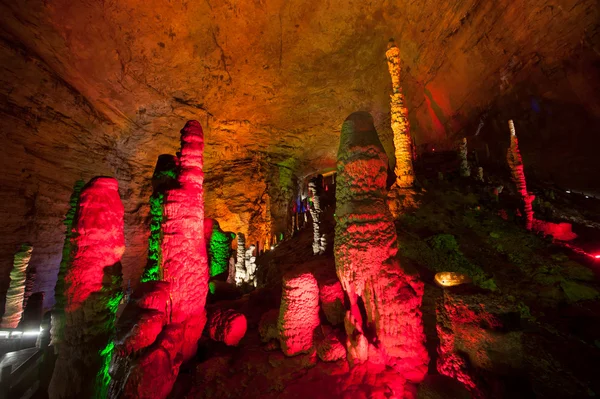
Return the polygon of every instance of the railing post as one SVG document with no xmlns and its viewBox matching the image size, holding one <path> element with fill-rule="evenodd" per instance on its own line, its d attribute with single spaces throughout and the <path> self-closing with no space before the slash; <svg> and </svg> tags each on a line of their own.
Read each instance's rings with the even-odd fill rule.
<svg viewBox="0 0 600 399">
<path fill-rule="evenodd" d="M 1 368 L 0 375 L 0 399 L 9 399 L 9 394 L 11 383 L 12 365 L 7 365 Z"/>
</svg>

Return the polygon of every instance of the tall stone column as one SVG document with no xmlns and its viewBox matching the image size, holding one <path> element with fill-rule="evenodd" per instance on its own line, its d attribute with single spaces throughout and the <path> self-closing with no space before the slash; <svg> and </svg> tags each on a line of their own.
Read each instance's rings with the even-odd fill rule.
<svg viewBox="0 0 600 399">
<path fill-rule="evenodd" d="M 321 203 L 321 196 L 322 176 L 315 177 L 310 180 L 308 186 L 308 190 L 312 200 L 312 206 L 310 207 L 310 211 L 313 222 L 313 254 L 324 254 L 326 247 L 326 240 L 324 235 L 321 231 L 321 225 L 322 221 L 321 218 L 322 214 Z"/>
<path fill-rule="evenodd" d="M 391 113 L 391 127 L 392 127 L 396 161 L 395 169 L 396 179 L 395 185 L 400 188 L 409 188 L 413 186 L 414 182 L 414 174 L 412 160 L 412 142 L 410 132 L 410 126 L 408 118 L 408 111 L 405 105 L 404 96 L 402 92 L 401 81 L 401 69 L 400 50 L 392 39 L 388 44 L 388 48 L 386 55 L 388 67 L 392 82 L 392 91 L 390 103 Z"/>
<path fill-rule="evenodd" d="M 507 159 L 511 172 L 512 179 L 515 184 L 520 195 L 522 203 L 526 229 L 531 230 L 533 225 L 534 215 L 532 204 L 535 198 L 535 196 L 527 191 L 526 180 L 524 172 L 524 167 L 521 155 L 519 150 L 518 141 L 513 121 L 509 119 L 509 129 L 511 134 L 510 141 L 510 146 L 507 155 Z"/>
<path fill-rule="evenodd" d="M 0 328 L 16 328 L 21 320 L 24 308 L 25 290 L 27 270 L 33 249 L 32 245 L 26 244 L 22 244 L 20 248 L 14 256 L 13 267 L 10 274 L 10 282 L 6 297 L 4 313 L 0 323 Z"/>
<path fill-rule="evenodd" d="M 397 237 L 392 217 L 386 205 L 387 158 L 374 127 L 371 115 L 364 112 L 357 112 L 350 115 L 343 124 L 338 151 L 334 250 L 338 277 L 350 301 L 350 308 L 345 317 L 345 325 L 348 338 L 347 345 L 351 364 L 355 365 L 368 361 L 379 364 L 385 364 L 398 372 L 398 378 L 414 382 L 420 381 L 426 373 L 428 358 L 424 345 L 422 318 L 420 309 L 424 286 L 417 273 L 400 265 L 397 259 Z M 401 398 L 403 392 L 395 392 Z"/>
<path fill-rule="evenodd" d="M 106 396 L 106 389 L 109 381 L 108 368 L 112 356 L 115 315 L 122 295 L 121 288 L 122 277 L 120 260 L 125 249 L 123 226 L 124 209 L 118 193 L 118 183 L 114 178 L 99 177 L 91 180 L 82 190 L 74 220 L 71 242 L 72 255 L 66 268 L 64 280 L 65 315 L 64 334 L 49 389 L 49 398 L 102 398 Z"/>
<path fill-rule="evenodd" d="M 460 142 L 459 148 L 460 170 L 460 175 L 463 177 L 470 177 L 471 173 L 470 167 L 468 161 L 468 144 L 466 136 Z"/>
<path fill-rule="evenodd" d="M 245 238 L 244 233 L 238 232 L 237 237 L 237 245 L 235 270 L 235 282 L 237 286 L 240 286 L 243 282 L 247 281 L 246 261 L 245 260 L 246 256 L 245 243 Z"/>
</svg>

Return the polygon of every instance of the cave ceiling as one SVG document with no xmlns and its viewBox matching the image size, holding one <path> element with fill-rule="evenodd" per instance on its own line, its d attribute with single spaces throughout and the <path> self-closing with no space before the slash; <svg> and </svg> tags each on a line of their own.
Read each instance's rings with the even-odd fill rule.
<svg viewBox="0 0 600 399">
<path fill-rule="evenodd" d="M 334 166 L 341 123 L 351 111 L 370 111 L 388 155 L 393 155 L 389 113 L 390 82 L 385 56 L 388 40 L 393 37 L 402 52 L 404 87 L 415 143 L 448 146 L 458 135 L 473 135 L 480 121 L 488 118 L 486 129 L 498 129 L 494 117 L 522 117 L 522 125 L 544 131 L 539 140 L 559 141 L 551 129 L 562 125 L 561 136 L 575 125 L 570 120 L 543 122 L 529 117 L 531 100 L 552 110 L 555 119 L 562 109 L 575 114 L 580 124 L 600 119 L 600 80 L 598 73 L 600 48 L 599 7 L 596 0 L 514 1 L 459 0 L 455 1 L 296 1 L 140 0 L 33 1 L 2 1 L 0 5 L 0 50 L 2 65 L 0 104 L 2 138 L 7 156 L 3 158 L 2 197 L 5 220 L 2 235 L 11 238 L 2 244 L 2 273 L 7 273 L 11 249 L 20 241 L 34 241 L 34 261 L 44 272 L 37 288 L 46 290 L 53 285 L 63 237 L 58 233 L 74 180 L 104 174 L 118 178 L 126 211 L 126 274 L 135 279 L 144 263 L 150 177 L 159 153 L 175 153 L 179 147 L 179 131 L 188 119 L 197 119 L 204 126 L 206 143 L 207 213 L 223 220 L 223 228 L 237 230 L 248 224 L 247 205 L 258 202 L 269 187 L 254 181 L 273 174 L 280 177 L 282 167 L 299 177 Z M 524 141 L 525 156 L 561 176 L 560 145 L 546 153 L 537 147 L 538 137 L 532 131 Z M 573 131 L 567 148 L 589 148 L 582 133 Z M 588 165 L 588 153 L 573 152 L 570 158 L 575 165 Z"/>
</svg>

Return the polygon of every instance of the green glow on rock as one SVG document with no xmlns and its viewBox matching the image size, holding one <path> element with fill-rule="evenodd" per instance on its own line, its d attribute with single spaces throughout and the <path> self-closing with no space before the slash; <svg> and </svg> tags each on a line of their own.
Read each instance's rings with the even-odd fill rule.
<svg viewBox="0 0 600 399">
<path fill-rule="evenodd" d="M 209 283 L 209 290 L 211 294 L 214 294 L 216 289 L 216 286 L 214 282 L 212 281 L 210 282 Z"/>
<path fill-rule="evenodd" d="M 235 236 L 235 234 L 228 232 L 223 232 L 220 228 L 216 221 L 213 226 L 208 247 L 208 254 L 210 265 L 210 276 L 212 277 L 224 273 L 228 271 L 229 261 L 232 251 L 231 246 L 231 242 Z"/>
<path fill-rule="evenodd" d="M 100 351 L 101 362 L 101 366 L 96 378 L 96 387 L 94 395 L 94 399 L 103 399 L 107 397 L 108 389 L 111 379 L 109 372 L 111 362 L 115 347 L 113 341 L 109 341 L 105 348 Z"/>
<path fill-rule="evenodd" d="M 142 282 L 161 280 L 160 268 L 162 259 L 161 247 L 162 237 L 162 233 L 161 228 L 164 216 L 163 214 L 164 202 L 164 194 L 160 193 L 151 195 L 150 200 L 150 213 L 151 217 L 149 242 L 148 251 L 148 261 L 141 279 Z M 176 173 L 172 171 L 161 172 L 170 176 L 171 176 L 168 172 Z"/>
</svg>

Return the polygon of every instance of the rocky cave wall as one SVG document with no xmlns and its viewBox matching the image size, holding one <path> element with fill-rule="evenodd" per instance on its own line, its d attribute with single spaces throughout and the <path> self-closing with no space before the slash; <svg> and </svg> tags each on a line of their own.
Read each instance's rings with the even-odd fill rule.
<svg viewBox="0 0 600 399">
<path fill-rule="evenodd" d="M 491 157 L 503 160 L 508 141 L 505 121 L 512 117 L 517 125 L 524 161 L 533 174 L 554 180 L 573 189 L 598 190 L 598 163 L 594 161 L 600 138 L 595 132 L 600 126 L 600 19 L 598 3 L 593 0 L 529 0 L 486 2 L 477 0 L 404 2 L 378 1 L 367 3 L 348 0 L 318 2 L 260 1 L 162 1 L 74 2 L 65 0 L 16 2 L 0 1 L 0 133 L 2 141 L 0 207 L 0 298 L 6 290 L 12 258 L 20 243 L 29 242 L 35 247 L 31 263 L 39 271 L 35 291 L 46 291 L 46 307 L 54 303 L 52 294 L 64 235 L 62 222 L 74 181 L 100 175 L 117 177 L 125 210 L 126 251 L 123 258 L 124 279 L 135 285 L 145 263 L 150 178 L 158 155 L 177 151 L 179 131 L 188 119 L 198 119 L 205 129 L 206 216 L 217 219 L 224 230 L 267 235 L 269 223 L 280 230 L 286 198 L 293 194 L 291 175 L 302 176 L 334 165 L 340 125 L 344 116 L 357 110 L 370 111 L 388 156 L 393 159 L 389 112 L 390 85 L 385 56 L 387 39 L 395 37 L 403 63 L 402 81 L 413 134 L 418 146 L 450 147 L 460 135 L 475 136 L 490 148 Z"/>
</svg>

